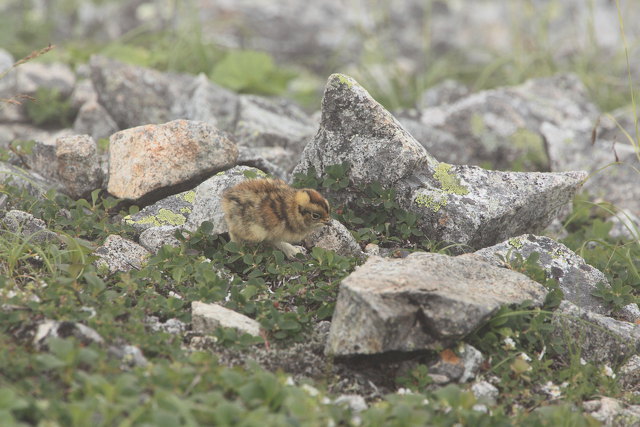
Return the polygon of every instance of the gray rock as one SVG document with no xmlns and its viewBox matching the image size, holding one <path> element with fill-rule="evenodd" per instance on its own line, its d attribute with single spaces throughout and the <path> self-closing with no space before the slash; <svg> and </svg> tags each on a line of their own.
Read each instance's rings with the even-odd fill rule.
<svg viewBox="0 0 640 427">
<path fill-rule="evenodd" d="M 160 226 L 158 227 L 153 227 L 145 229 L 139 236 L 139 243 L 152 253 L 157 254 L 161 247 L 166 245 L 174 247 L 180 247 L 180 241 L 174 236 L 174 232 L 179 228 L 175 226 Z"/>
<path fill-rule="evenodd" d="M 252 95 L 244 95 L 240 97 L 238 114 L 233 132 L 238 144 L 254 148 L 259 147 L 280 147 L 285 149 L 291 154 L 285 158 L 276 158 L 268 159 L 289 172 L 293 169 L 308 140 L 312 137 L 316 130 L 315 125 L 305 113 L 288 100 L 274 100 Z"/>
<path fill-rule="evenodd" d="M 122 362 L 121 366 L 123 369 L 127 369 L 135 367 L 143 367 L 148 365 L 148 361 L 142 352 L 137 346 L 129 345 L 123 345 L 119 346 L 111 346 L 107 349 L 109 355 L 118 359 Z"/>
<path fill-rule="evenodd" d="M 613 426 L 617 427 L 628 426 L 636 426 L 640 425 L 640 405 L 627 405 L 623 406 L 620 400 L 607 397 L 601 397 L 596 400 L 585 401 L 582 405 L 585 412 L 606 426 Z"/>
<path fill-rule="evenodd" d="M 286 169 L 273 162 L 282 163 L 283 159 L 288 159 L 287 162 L 292 161 L 292 157 L 293 153 L 281 147 L 252 147 L 240 146 L 237 164 L 245 166 L 253 167 L 282 180 L 288 182 L 291 175 L 286 171 L 290 169 L 288 164 Z"/>
<path fill-rule="evenodd" d="M 454 343 L 484 323 L 501 305 L 518 303 L 529 299 L 537 306 L 541 305 L 547 292 L 541 285 L 516 272 L 498 268 L 470 256 L 451 257 L 432 253 L 414 253 L 403 259 L 385 259 L 373 256 L 342 281 L 325 352 L 339 356 L 380 353 L 393 350 L 408 351 L 422 349 L 438 349 Z"/>
<path fill-rule="evenodd" d="M 151 228 L 166 227 L 182 227 L 186 224 L 188 219 L 192 212 L 196 194 L 194 189 L 184 192 L 172 195 L 162 199 L 151 205 L 145 207 L 136 214 L 124 216 L 123 221 L 134 227 L 137 231 L 141 232 Z M 153 234 L 148 236 L 153 240 Z"/>
<path fill-rule="evenodd" d="M 348 201 L 359 197 L 362 186 L 378 181 L 384 188 L 395 188 L 397 201 L 404 208 L 419 215 L 417 224 L 430 239 L 460 244 L 458 250 L 465 250 L 464 246 L 478 248 L 489 246 L 514 235 L 542 229 L 554 219 L 562 207 L 569 202 L 586 177 L 585 172 L 571 172 L 554 174 L 494 172 L 471 166 L 453 166 L 436 160 L 385 110 L 354 80 L 344 75 L 334 74 L 329 79 L 323 100 L 321 126 L 315 138 L 306 147 L 301 161 L 293 173 L 307 173 L 313 170 L 322 177 L 328 166 L 348 162 L 351 166 L 348 175 L 350 186 L 339 193 L 329 195 L 340 201 Z"/>
<path fill-rule="evenodd" d="M 417 106 L 419 109 L 423 109 L 452 103 L 468 95 L 470 91 L 468 87 L 460 82 L 452 79 L 446 79 L 440 83 L 431 87 L 421 95 Z"/>
<path fill-rule="evenodd" d="M 264 173 L 256 169 L 244 166 L 236 166 L 234 168 L 221 172 L 205 181 L 199 185 L 194 190 L 195 194 L 192 211 L 188 218 L 185 228 L 190 231 L 194 231 L 200 226 L 203 221 L 210 221 L 213 225 L 213 233 L 220 234 L 228 231 L 221 205 L 222 194 L 227 189 L 247 179 L 244 173 L 251 173 L 258 176 L 264 176 Z"/>
<path fill-rule="evenodd" d="M 207 78 L 204 74 L 199 74 L 193 81 L 184 87 L 172 107 L 173 117 L 186 118 L 190 120 L 206 122 L 223 130 L 228 131 L 232 131 L 238 107 L 238 95 L 211 82 Z"/>
<path fill-rule="evenodd" d="M 25 106 L 27 102 L 39 102 L 28 99 L 34 97 L 38 89 L 48 89 L 57 91 L 64 98 L 68 98 L 75 84 L 75 75 L 67 64 L 57 63 L 26 62 L 15 68 L 2 78 L 0 86 L 0 99 L 10 99 L 14 102 L 4 103 L 0 111 L 0 122 L 28 122 L 28 118 Z"/>
<path fill-rule="evenodd" d="M 146 316 L 145 321 L 146 325 L 153 331 L 160 331 L 165 332 L 176 335 L 184 333 L 187 329 L 188 325 L 178 319 L 172 318 L 162 322 L 155 316 Z"/>
<path fill-rule="evenodd" d="M 347 407 L 355 413 L 361 412 L 369 408 L 365 400 L 362 396 L 353 394 L 343 394 L 336 398 L 333 402 L 333 404 L 338 405 L 343 405 Z"/>
<path fill-rule="evenodd" d="M 87 134 L 96 140 L 103 138 L 107 138 L 119 130 L 118 126 L 108 113 L 106 109 L 96 101 L 87 101 L 80 108 L 73 124 L 74 133 L 83 134 Z"/>
<path fill-rule="evenodd" d="M 226 169 L 234 165 L 237 159 L 238 151 L 234 142 L 227 138 L 226 134 L 203 122 L 176 120 L 162 125 L 148 125 L 117 132 L 111 136 L 109 147 L 109 174 L 108 191 L 116 197 L 131 199 L 139 199 L 144 196 L 152 197 L 154 191 L 167 191 L 166 187 L 186 186 L 191 182 L 198 182 L 218 171 Z"/>
<path fill-rule="evenodd" d="M 575 75 L 567 74 L 548 78 L 532 79 L 519 86 L 504 87 L 471 94 L 452 103 L 422 110 L 420 124 L 427 127 L 423 132 L 415 130 L 420 126 L 414 123 L 414 134 L 425 147 L 440 147 L 432 152 L 442 151 L 451 146 L 451 137 L 462 146 L 452 150 L 454 157 L 439 157 L 443 161 L 484 166 L 496 169 L 543 171 L 551 170 L 541 129 L 543 122 L 568 129 L 589 130 L 600 111 L 589 101 L 586 89 Z M 445 134 L 431 132 L 432 127 Z"/>
<path fill-rule="evenodd" d="M 486 381 L 478 381 L 472 385 L 471 390 L 476 398 L 476 399 L 485 401 L 491 405 L 495 405 L 499 396 L 499 390 L 495 386 L 490 383 Z"/>
<path fill-rule="evenodd" d="M 2 221 L 6 229 L 14 233 L 17 233 L 29 238 L 29 240 L 38 243 L 50 242 L 58 239 L 58 235 L 55 233 L 47 229 L 44 221 L 26 212 L 18 210 L 12 210 L 6 213 Z"/>
<path fill-rule="evenodd" d="M 345 226 L 333 218 L 330 223 L 313 232 L 305 238 L 303 242 L 305 246 L 309 248 L 314 247 L 318 247 L 335 252 L 340 255 L 345 256 L 350 256 L 363 257 L 364 254 L 353 236 Z"/>
<path fill-rule="evenodd" d="M 372 98 L 366 90 L 350 77 L 340 74 L 333 74 L 329 78 L 322 101 L 322 115 L 320 127 L 314 139 L 308 143 L 304 150 L 302 158 L 293 173 L 306 173 L 313 170 L 321 177 L 328 166 L 349 162 L 351 167 L 347 175 L 355 188 L 378 181 L 384 187 L 396 187 L 400 181 L 411 178 L 416 172 L 428 168 L 434 168 L 438 162 L 404 130 L 394 117 Z"/>
<path fill-rule="evenodd" d="M 83 80 L 79 80 L 75 85 L 69 99 L 74 109 L 80 109 L 85 103 L 90 102 L 97 102 L 98 100 L 97 94 L 90 79 L 84 78 Z M 86 71 L 89 71 L 89 67 L 85 64 Z M 76 72 L 76 75 L 80 75 L 80 72 Z"/>
<path fill-rule="evenodd" d="M 35 196 L 41 196 L 48 190 L 55 187 L 51 183 L 45 180 L 41 176 L 4 162 L 0 162 L 0 182 L 16 186 L 19 188 L 27 190 L 31 194 Z"/>
<path fill-rule="evenodd" d="M 579 256 L 562 244 L 547 237 L 528 234 L 512 238 L 496 245 L 476 251 L 474 255 L 478 256 L 485 261 L 498 266 L 507 267 L 504 263 L 514 261 L 519 254 L 525 261 L 533 253 L 539 254 L 537 265 L 545 271 L 548 277 L 557 280 L 566 300 L 571 302 L 581 308 L 596 313 L 604 315 L 610 315 L 611 311 L 602 300 L 592 295 L 599 283 L 609 285 L 607 278 L 602 272 L 588 264 Z"/>
<path fill-rule="evenodd" d="M 640 391 L 640 355 L 632 355 L 620 368 L 617 375 L 618 381 L 623 387 L 624 389 L 632 391 Z"/>
<path fill-rule="evenodd" d="M 100 344 L 104 343 L 103 338 L 93 329 L 80 323 L 72 322 L 50 320 L 46 320 L 38 324 L 32 343 L 35 348 L 42 352 L 48 350 L 48 339 L 53 337 L 56 338 L 63 338 L 74 337 L 80 341 L 83 345 L 88 345 L 92 343 Z"/>
<path fill-rule="evenodd" d="M 197 301 L 192 302 L 192 330 L 199 333 L 206 334 L 212 334 L 220 327 L 236 329 L 240 334 L 249 334 L 256 337 L 260 337 L 260 323 L 241 314 L 223 307 L 217 304 L 209 304 Z"/>
<path fill-rule="evenodd" d="M 120 129 L 125 129 L 141 125 L 165 123 L 175 118 L 171 113 L 173 100 L 179 98 L 183 89 L 180 85 L 177 76 L 153 70 L 126 64 L 100 56 L 95 55 L 90 58 L 91 79 L 98 96 L 99 102 L 108 112 Z"/>
<path fill-rule="evenodd" d="M 436 158 L 448 163 L 454 164 L 473 163 L 473 154 L 468 146 L 465 145 L 452 134 L 439 128 L 421 123 L 417 118 L 401 113 L 397 118 L 403 127 L 432 155 Z"/>
<path fill-rule="evenodd" d="M 125 272 L 133 269 L 141 269 L 150 253 L 143 247 L 134 242 L 128 240 L 116 235 L 109 235 L 102 245 L 93 252 L 99 258 L 94 262 L 98 268 L 107 268 L 110 274 L 119 271 Z"/>
<path fill-rule="evenodd" d="M 620 209 L 626 209 L 635 215 L 640 215 L 640 190 L 637 184 L 640 167 L 640 161 L 637 156 L 634 148 L 625 141 L 616 143 L 612 140 L 608 140 L 597 137 L 592 141 L 592 131 L 595 123 L 594 119 L 588 128 L 572 128 L 563 124 L 544 123 L 541 129 L 547 144 L 552 170 L 562 171 L 578 168 L 588 171 L 591 175 L 585 184 L 585 189 L 598 201 L 610 202 Z"/>
<path fill-rule="evenodd" d="M 438 360 L 433 364 L 429 366 L 429 374 L 442 375 L 448 379 L 447 383 L 455 381 L 459 383 L 465 383 L 476 376 L 484 359 L 482 353 L 469 344 L 463 343 L 453 350 L 449 349 L 442 351 Z"/>
<path fill-rule="evenodd" d="M 621 362 L 624 358 L 640 351 L 640 325 L 622 321 L 618 321 L 611 318 L 584 310 L 567 301 L 563 301 L 553 315 L 552 322 L 554 328 L 553 335 L 558 338 L 558 344 L 562 343 L 562 347 L 557 350 L 563 352 L 579 352 L 585 360 L 613 365 Z"/>
<path fill-rule="evenodd" d="M 588 175 L 584 172 L 546 173 L 527 173 L 488 171 L 475 166 L 451 166 L 441 162 L 432 174 L 422 177 L 423 183 L 414 188 L 409 197 L 400 200 L 401 206 L 419 216 L 418 225 L 430 239 L 461 244 L 467 247 L 479 249 L 521 234 L 539 232 L 555 219 L 579 189 Z M 464 252 L 465 247 L 453 248 Z"/>
<path fill-rule="evenodd" d="M 74 88 L 76 80 L 75 74 L 67 64 L 55 62 L 53 63 L 31 62 L 27 62 L 16 68 L 16 93 L 23 94 L 32 95 L 36 93 L 37 89 L 42 88 L 57 90 L 63 97 L 68 98 L 71 94 Z"/>
<path fill-rule="evenodd" d="M 97 150 L 96 142 L 88 135 L 73 135 L 75 136 L 61 137 L 56 140 L 55 151 L 55 156 L 57 160 L 57 176 L 63 187 L 63 192 L 74 198 L 88 197 L 91 192 L 96 189 L 102 188 L 103 182 L 103 175 Z"/>
</svg>

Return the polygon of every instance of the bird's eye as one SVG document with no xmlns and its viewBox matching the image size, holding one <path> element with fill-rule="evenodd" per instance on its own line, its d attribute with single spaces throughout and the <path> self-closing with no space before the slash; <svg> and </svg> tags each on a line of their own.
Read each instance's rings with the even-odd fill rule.
<svg viewBox="0 0 640 427">
<path fill-rule="evenodd" d="M 311 214 L 311 217 L 314 219 L 318 219 L 322 216 L 318 213 L 315 212 Z"/>
</svg>

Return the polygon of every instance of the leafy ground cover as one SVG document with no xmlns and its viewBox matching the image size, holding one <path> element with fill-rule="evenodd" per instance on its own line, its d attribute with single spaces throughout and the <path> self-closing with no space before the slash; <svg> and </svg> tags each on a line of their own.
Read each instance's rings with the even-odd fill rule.
<svg viewBox="0 0 640 427">
<path fill-rule="evenodd" d="M 9 196 L 7 209 L 22 209 L 45 221 L 48 228 L 60 234 L 60 240 L 42 242 L 3 229 L 0 233 L 0 414 L 4 425 L 78 426 L 181 425 L 478 425 L 585 426 L 598 424 L 579 410 L 583 401 L 605 395 L 639 405 L 639 396 L 621 387 L 615 377 L 616 368 L 584 362 L 576 345 L 568 355 L 559 349 L 565 344 L 550 336 L 550 314 L 561 298 L 558 288 L 535 266 L 534 258 L 513 262 L 510 267 L 527 274 L 552 290 L 544 308 L 506 307 L 467 340 L 488 357 L 480 375 L 494 380 L 500 392 L 497 403 L 478 401 L 465 384 L 434 388 L 425 364 L 396 379 L 400 393 L 392 393 L 360 413 L 336 402 L 327 390 L 328 377 L 294 383 L 286 372 L 269 372 L 257 366 L 227 368 L 212 352 L 188 350 L 181 336 L 159 331 L 151 333 L 145 325 L 148 316 L 190 322 L 190 301 L 225 301 L 226 306 L 258 320 L 267 333 L 260 340 L 222 330 L 215 337 L 223 345 L 240 349 L 250 346 L 286 346 L 305 339 L 314 324 L 331 316 L 339 282 L 362 261 L 314 248 L 308 256 L 288 263 L 280 252 L 266 247 L 244 247 L 228 242 L 225 236 L 211 235 L 211 224 L 204 223 L 198 232 L 179 234 L 180 248 L 164 248 L 141 269 L 110 275 L 95 266 L 92 251 L 110 234 L 133 237 L 133 230 L 118 219 L 130 212 L 114 212 L 119 201 L 95 192 L 89 200 L 75 201 L 51 191 L 39 199 L 6 182 L 0 185 L 0 194 Z M 75 41 L 57 49 L 55 58 L 74 64 L 84 63 L 91 53 L 101 53 L 136 64 L 183 72 L 202 73 L 234 91 L 291 96 L 316 109 L 323 77 L 277 63 L 265 53 L 228 50 L 203 42 L 195 26 L 157 34 L 144 32 L 101 45 Z M 432 56 L 429 61 L 441 65 L 414 75 L 391 72 L 384 77 L 361 74 L 362 83 L 389 108 L 412 107 L 421 90 L 447 77 L 459 78 L 477 90 L 561 71 L 578 72 L 601 107 L 606 110 L 626 104 L 631 96 L 626 82 L 610 78 L 624 70 L 624 61 L 602 63 L 596 52 L 583 54 L 563 63 L 556 62 L 541 34 L 538 49 L 522 46 L 522 51 L 481 64 L 467 64 L 458 56 Z M 585 194 L 577 199 L 566 224 L 569 235 L 561 241 L 607 275 L 613 287 L 599 289 L 598 296 L 616 308 L 637 300 L 640 293 L 640 241 L 609 238 L 610 224 L 602 219 L 612 207 L 592 204 Z M 405 250 L 447 251 L 437 242 L 430 242 L 415 226 L 415 217 L 396 206 L 391 191 L 374 184 L 362 190 L 367 203 L 335 206 L 335 217 L 349 228 L 362 246 L 368 243 Z M 137 345 L 150 363 L 135 368 L 110 354 L 105 345 L 83 343 L 74 338 L 50 340 L 42 350 L 31 344 L 35 326 L 45 319 L 80 322 L 96 330 L 107 343 Z M 3 42 L 18 58 L 47 43 L 51 28 L 25 13 L 23 32 L 5 32 Z M 69 119 L 68 104 L 54 93 L 40 93 L 38 97 L 49 101 L 28 108 L 35 123 L 64 125 Z M 298 177 L 298 185 L 333 191 L 345 188 L 346 165 L 334 165 L 323 180 L 313 176 Z M 382 49 L 363 56 L 365 61 L 384 62 L 393 54 Z M 12 146 L 13 153 L 1 153 L 5 159 L 29 147 Z"/>
</svg>

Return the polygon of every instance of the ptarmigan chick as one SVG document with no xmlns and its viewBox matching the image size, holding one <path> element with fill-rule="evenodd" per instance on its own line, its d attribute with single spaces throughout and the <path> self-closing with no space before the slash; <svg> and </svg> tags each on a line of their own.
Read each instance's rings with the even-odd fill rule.
<svg viewBox="0 0 640 427">
<path fill-rule="evenodd" d="M 267 242 L 278 248 L 290 259 L 303 252 L 303 248 L 290 244 L 301 241 L 305 236 L 315 229 L 327 223 L 330 219 L 330 206 L 326 199 L 319 193 L 312 189 L 294 189 L 281 180 L 273 179 L 251 179 L 240 183 L 223 192 L 222 205 L 231 241 L 252 243 Z"/>
</svg>

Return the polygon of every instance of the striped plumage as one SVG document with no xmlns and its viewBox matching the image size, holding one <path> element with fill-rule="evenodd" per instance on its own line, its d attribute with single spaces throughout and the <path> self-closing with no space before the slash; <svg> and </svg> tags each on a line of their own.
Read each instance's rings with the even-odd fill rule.
<svg viewBox="0 0 640 427">
<path fill-rule="evenodd" d="M 225 219 L 229 229 L 231 241 L 256 243 L 261 242 L 267 242 L 281 249 L 289 259 L 302 250 L 289 244 L 300 241 L 313 230 L 329 221 L 330 206 L 321 194 L 312 189 L 295 189 L 280 180 L 272 179 L 251 179 L 240 183 L 225 191 L 222 200 L 222 207 L 225 214 Z"/>
</svg>

